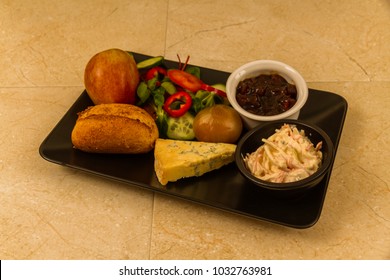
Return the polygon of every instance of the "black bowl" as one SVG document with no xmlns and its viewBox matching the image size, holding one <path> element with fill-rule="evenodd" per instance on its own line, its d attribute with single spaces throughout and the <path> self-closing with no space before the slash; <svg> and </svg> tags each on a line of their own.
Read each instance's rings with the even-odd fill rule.
<svg viewBox="0 0 390 280">
<path fill-rule="evenodd" d="M 242 175 L 258 187 L 271 191 L 278 194 L 285 194 L 300 193 L 316 186 L 324 177 L 328 172 L 331 166 L 332 159 L 334 155 L 334 147 L 332 142 L 328 135 L 320 128 L 315 125 L 299 120 L 284 119 L 260 124 L 249 131 L 241 138 L 237 145 L 235 156 L 235 161 L 238 168 Z M 321 166 L 317 171 L 308 177 L 298 181 L 286 183 L 279 183 L 264 181 L 254 176 L 247 168 L 243 160 L 244 156 L 257 150 L 263 144 L 262 139 L 270 136 L 275 133 L 275 130 L 280 128 L 285 124 L 297 125 L 296 126 L 298 130 L 304 130 L 306 135 L 311 141 L 315 145 L 322 140 L 322 149 L 323 157 Z"/>
</svg>

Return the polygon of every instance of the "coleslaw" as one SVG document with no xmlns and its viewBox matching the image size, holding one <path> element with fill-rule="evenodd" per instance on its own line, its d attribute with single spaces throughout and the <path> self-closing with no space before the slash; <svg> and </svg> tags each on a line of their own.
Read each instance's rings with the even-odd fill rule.
<svg viewBox="0 0 390 280">
<path fill-rule="evenodd" d="M 261 140 L 265 143 L 258 148 L 255 152 L 245 155 L 244 160 L 246 166 L 251 173 L 256 177 L 262 180 L 278 183 L 285 183 L 297 181 L 306 178 L 317 171 L 321 165 L 322 161 L 322 142 L 317 143 L 316 147 L 305 134 L 304 130 L 298 130 L 295 125 L 284 124 L 280 129 L 276 129 L 273 135 L 266 139 Z"/>
</svg>

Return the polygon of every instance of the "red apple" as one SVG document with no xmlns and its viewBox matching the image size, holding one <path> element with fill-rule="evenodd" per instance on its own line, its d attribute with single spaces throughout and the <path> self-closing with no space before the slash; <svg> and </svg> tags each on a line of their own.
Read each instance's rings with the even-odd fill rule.
<svg viewBox="0 0 390 280">
<path fill-rule="evenodd" d="M 139 73 L 133 56 L 127 52 L 119 49 L 109 49 L 96 54 L 88 61 L 84 74 L 84 82 L 87 93 L 95 105 L 107 103 L 126 103 L 135 104 L 136 98 L 136 91 L 139 81 Z"/>
</svg>

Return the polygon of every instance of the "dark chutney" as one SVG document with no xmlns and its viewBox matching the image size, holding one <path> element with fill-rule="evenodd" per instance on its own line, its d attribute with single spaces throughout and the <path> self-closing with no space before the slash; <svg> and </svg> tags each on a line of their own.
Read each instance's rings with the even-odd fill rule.
<svg viewBox="0 0 390 280">
<path fill-rule="evenodd" d="M 270 116 L 282 113 L 288 110 L 296 103 L 297 97 L 297 90 L 295 85 L 289 83 L 281 76 L 277 74 L 261 74 L 261 75 L 240 81 L 236 90 L 236 99 L 239 105 L 248 112 L 258 115 L 266 116 Z"/>
</svg>

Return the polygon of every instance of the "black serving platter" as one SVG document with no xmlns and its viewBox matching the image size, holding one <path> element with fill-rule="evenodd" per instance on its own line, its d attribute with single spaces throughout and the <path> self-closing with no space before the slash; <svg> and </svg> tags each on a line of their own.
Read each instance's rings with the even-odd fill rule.
<svg viewBox="0 0 390 280">
<path fill-rule="evenodd" d="M 40 155 L 48 161 L 110 179 L 126 183 L 160 193 L 170 195 L 249 217 L 296 228 L 307 228 L 313 226 L 320 217 L 327 190 L 332 168 L 319 184 L 303 195 L 297 197 L 285 198 L 275 197 L 253 185 L 242 176 L 234 163 L 228 165 L 199 177 L 183 179 L 165 186 L 160 185 L 154 173 L 154 161 L 153 152 L 137 155 L 124 155 L 92 154 L 73 149 L 71 141 L 71 132 L 76 121 L 78 112 L 93 104 L 85 91 L 84 91 L 42 143 L 39 150 Z M 299 119 L 305 120 L 317 125 L 327 132 L 333 142 L 336 152 L 341 135 L 348 105 L 344 98 L 334 93 L 312 89 L 309 89 L 309 96 L 306 104 L 301 110 Z M 226 83 L 229 73 L 201 67 L 201 79 L 210 84 Z M 137 62 L 150 57 L 142 54 L 133 53 Z M 177 68 L 179 63 L 171 61 L 164 61 L 169 68 Z"/>
</svg>

